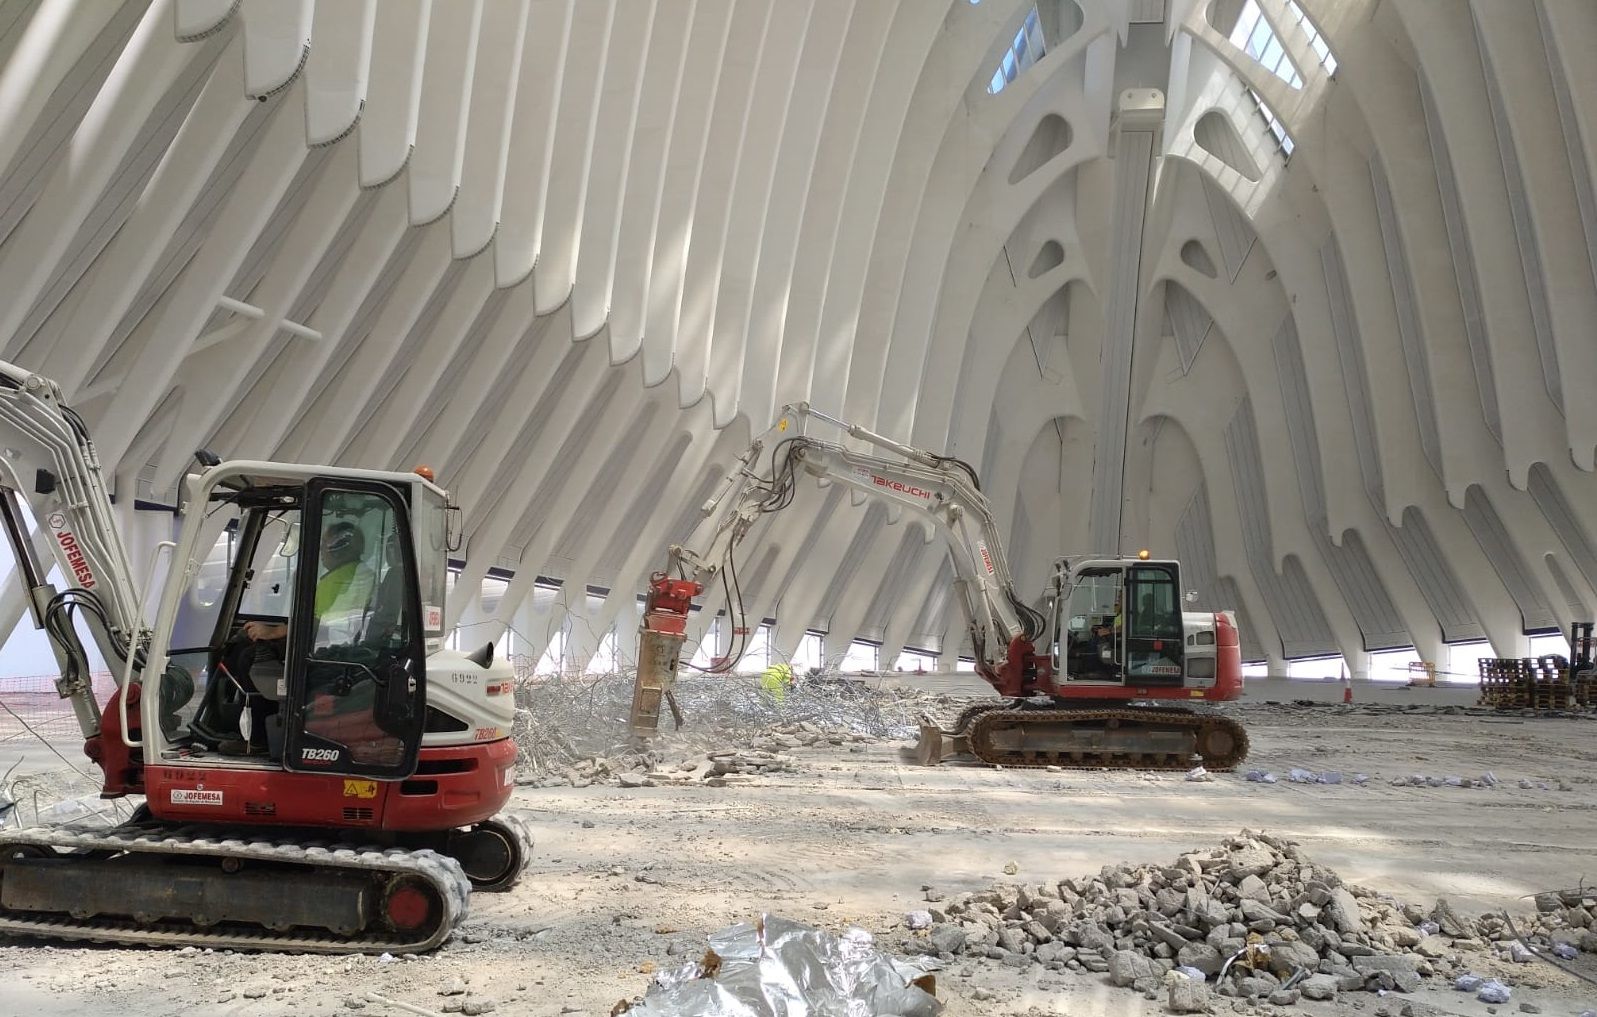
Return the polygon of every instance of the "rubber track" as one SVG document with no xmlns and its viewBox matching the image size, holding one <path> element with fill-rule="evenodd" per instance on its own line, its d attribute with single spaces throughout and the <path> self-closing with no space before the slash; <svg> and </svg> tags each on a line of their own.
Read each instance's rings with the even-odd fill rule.
<svg viewBox="0 0 1597 1017">
<path fill-rule="evenodd" d="M 1011 700 L 1000 699 L 979 702 L 968 705 L 959 713 L 951 726 L 946 729 L 953 734 L 964 734 L 975 719 L 983 714 L 999 710 L 1012 709 Z"/>
<path fill-rule="evenodd" d="M 97 831 L 37 827 L 0 835 L 0 849 L 26 845 L 59 849 L 233 858 L 324 869 L 353 869 L 412 875 L 432 883 L 444 904 L 444 916 L 430 933 L 418 940 L 385 929 L 346 937 L 330 931 L 285 932 L 236 926 L 178 928 L 145 926 L 128 919 L 25 918 L 0 912 L 0 933 L 128 945 L 191 946 L 219 949 L 272 950 L 334 954 L 424 952 L 444 942 L 468 913 L 470 884 L 457 860 L 428 849 L 414 850 L 337 843 L 313 844 L 218 836 L 214 830 L 140 826 Z"/>
<path fill-rule="evenodd" d="M 514 880 L 502 889 L 506 890 L 510 889 L 529 865 L 533 856 L 534 846 L 534 833 L 530 821 L 521 813 L 507 810 L 494 815 L 489 821 L 499 823 L 506 827 L 518 841 L 521 849 L 522 863 L 521 869 Z"/>
<path fill-rule="evenodd" d="M 1189 769 L 1193 764 L 1189 755 L 1170 753 L 1120 753 L 1028 752 L 1021 756 L 997 750 L 990 741 L 996 730 L 1013 723 L 1072 725 L 1086 721 L 1095 722 L 1112 719 L 1133 723 L 1149 730 L 1174 727 L 1190 728 L 1196 732 L 1219 727 L 1229 730 L 1235 743 L 1233 752 L 1221 758 L 1199 757 L 1206 770 L 1225 771 L 1233 769 L 1246 757 L 1249 745 L 1246 731 L 1238 722 L 1215 714 L 1202 714 L 1183 709 L 1140 707 L 1117 709 L 1078 709 L 984 710 L 972 720 L 968 737 L 971 750 L 979 759 L 990 764 L 1016 768 L 1037 768 L 1051 766 L 1073 769 L 1119 768 L 1157 770 Z"/>
</svg>

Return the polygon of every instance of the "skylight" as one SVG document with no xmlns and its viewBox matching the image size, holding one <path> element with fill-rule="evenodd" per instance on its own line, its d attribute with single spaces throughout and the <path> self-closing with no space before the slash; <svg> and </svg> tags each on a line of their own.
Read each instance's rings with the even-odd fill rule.
<svg viewBox="0 0 1597 1017">
<path fill-rule="evenodd" d="M 1275 142 L 1284 159 L 1290 158 L 1295 145 L 1284 125 L 1263 100 L 1251 87 L 1245 87 L 1246 92 Z"/>
<path fill-rule="evenodd" d="M 1300 5 L 1296 0 L 1285 0 L 1289 15 L 1297 22 L 1308 35 L 1311 46 L 1328 74 L 1335 74 L 1337 67 L 1337 62 L 1328 45 Z"/>
<path fill-rule="evenodd" d="M 1295 89 L 1302 89 L 1303 82 L 1298 70 L 1286 53 L 1283 45 L 1259 7 L 1256 0 L 1246 0 L 1236 24 L 1229 37 L 1229 41 L 1243 50 L 1268 70 Z"/>
<path fill-rule="evenodd" d="M 1045 54 L 1045 45 L 1037 10 L 1035 5 L 1027 15 L 989 84 L 988 91 L 993 94 L 997 94 L 1027 68 L 1031 66 Z"/>
</svg>

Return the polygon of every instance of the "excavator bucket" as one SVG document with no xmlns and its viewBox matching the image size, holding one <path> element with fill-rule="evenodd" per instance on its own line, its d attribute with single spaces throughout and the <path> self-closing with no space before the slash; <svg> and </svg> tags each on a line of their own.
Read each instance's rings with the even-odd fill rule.
<svg viewBox="0 0 1597 1017">
<path fill-rule="evenodd" d="M 970 752 L 964 732 L 948 731 L 923 716 L 919 724 L 919 738 L 914 749 L 914 755 L 918 764 L 925 766 L 936 766 L 951 756 Z"/>
</svg>

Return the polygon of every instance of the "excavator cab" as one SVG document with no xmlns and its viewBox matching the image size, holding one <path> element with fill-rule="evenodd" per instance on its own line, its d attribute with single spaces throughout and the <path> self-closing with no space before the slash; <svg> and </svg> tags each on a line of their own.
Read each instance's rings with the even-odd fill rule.
<svg viewBox="0 0 1597 1017">
<path fill-rule="evenodd" d="M 143 729 L 161 758 L 193 765 L 247 765 L 368 779 L 402 779 L 415 771 L 426 722 L 426 661 L 429 641 L 441 633 L 439 604 L 443 566 L 439 534 L 422 534 L 428 562 L 419 555 L 412 505 L 426 524 L 442 523 L 448 507 L 430 485 L 315 472 L 301 476 L 196 477 L 209 513 L 191 513 L 180 553 L 200 564 L 182 590 L 170 590 L 154 632 L 168 631 L 165 669 L 145 676 L 146 695 L 177 673 L 188 675 L 198 691 L 170 720 Z M 249 627 L 273 634 L 251 640 Z"/>
<path fill-rule="evenodd" d="M 1072 569 L 1062 596 L 1058 600 L 1056 669 L 1061 681 L 1128 683 L 1146 687 L 1183 684 L 1184 639 L 1178 563 L 1138 559 L 1130 561 L 1085 562 Z"/>
</svg>

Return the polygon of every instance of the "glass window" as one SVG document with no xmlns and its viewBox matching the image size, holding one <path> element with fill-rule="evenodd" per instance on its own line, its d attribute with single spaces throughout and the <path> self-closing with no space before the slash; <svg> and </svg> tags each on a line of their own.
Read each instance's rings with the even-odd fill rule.
<svg viewBox="0 0 1597 1017">
<path fill-rule="evenodd" d="M 1068 596 L 1061 601 L 1060 608 L 1064 612 L 1059 629 L 1063 634 L 1063 668 L 1066 675 L 1084 678 L 1104 678 L 1113 674 L 1117 668 L 1118 646 L 1122 618 L 1121 607 L 1123 572 L 1117 568 L 1086 572 L 1078 577 Z"/>
<path fill-rule="evenodd" d="M 1261 64 L 1273 73 L 1277 72 L 1284 54 L 1284 50 L 1278 39 L 1271 37 L 1259 58 Z"/>
<path fill-rule="evenodd" d="M 990 81 L 988 91 L 995 94 L 1015 80 L 1020 73 L 1037 62 L 1046 53 L 1046 45 L 1037 11 L 1034 6 L 1026 16 Z"/>
<path fill-rule="evenodd" d="M 812 669 L 820 669 L 824 664 L 824 640 L 820 633 L 806 632 L 800 641 L 791 663 L 795 670 L 802 673 Z"/>
<path fill-rule="evenodd" d="M 1126 646 L 1126 676 L 1151 681 L 1180 682 L 1183 672 L 1182 662 L 1184 633 L 1176 575 L 1165 566 L 1145 565 L 1132 568 L 1128 584 L 1128 602 L 1129 616 Z"/>
<path fill-rule="evenodd" d="M 1270 23 L 1263 15 L 1256 0 L 1246 0 L 1241 13 L 1228 38 L 1230 42 L 1260 63 L 1263 67 L 1295 89 L 1302 88 L 1301 76 Z M 1300 10 L 1294 16 L 1302 15 Z M 1334 70 L 1334 63 L 1329 69 Z"/>
<path fill-rule="evenodd" d="M 1269 42 L 1274 41 L 1274 35 L 1268 23 L 1262 18 L 1255 20 L 1255 28 L 1249 36 L 1244 48 L 1247 53 L 1256 59 L 1260 59 Z"/>
<path fill-rule="evenodd" d="M 849 646 L 840 665 L 840 670 L 845 673 L 856 673 L 877 671 L 879 663 L 879 646 L 859 641 L 852 641 Z"/>
<path fill-rule="evenodd" d="M 236 516 L 218 536 L 210 551 L 199 562 L 192 579 L 179 603 L 170 643 L 171 650 L 207 647 L 211 641 L 226 590 L 236 542 Z"/>
<path fill-rule="evenodd" d="M 304 738 L 291 761 L 302 769 L 310 762 L 334 772 L 402 773 L 420 730 L 422 662 L 406 593 L 415 587 L 408 583 L 402 519 L 394 501 L 375 492 L 332 490 L 323 495 L 318 510 L 318 545 L 311 553 L 316 566 L 307 654 L 303 662 L 302 694 Z"/>
<path fill-rule="evenodd" d="M 1179 610 L 1174 578 L 1165 570 L 1135 569 L 1132 578 L 1135 608 L 1131 635 L 1142 638 L 1180 638 L 1182 634 Z"/>
<path fill-rule="evenodd" d="M 1285 0 L 1287 12 L 1301 27 L 1308 35 L 1310 45 L 1328 74 L 1334 74 L 1337 69 L 1337 62 L 1319 31 L 1308 18 L 1307 14 L 1296 0 Z"/>
<path fill-rule="evenodd" d="M 288 618 L 292 612 L 293 585 L 300 527 L 300 512 L 296 509 L 271 513 L 266 516 L 250 562 L 250 576 L 240 599 L 238 613 L 250 617 Z"/>
<path fill-rule="evenodd" d="M 1254 105 L 1256 110 L 1283 157 L 1290 157 L 1295 146 L 1293 140 L 1286 130 L 1284 126 L 1256 92 L 1244 86 L 1247 95 Z"/>
<path fill-rule="evenodd" d="M 448 592 L 450 576 L 447 561 L 449 550 L 449 509 L 443 497 L 431 488 L 420 487 L 421 494 L 413 510 L 417 547 L 417 564 L 422 610 L 422 622 L 427 638 L 441 636 L 443 629 L 443 610 Z"/>
</svg>

